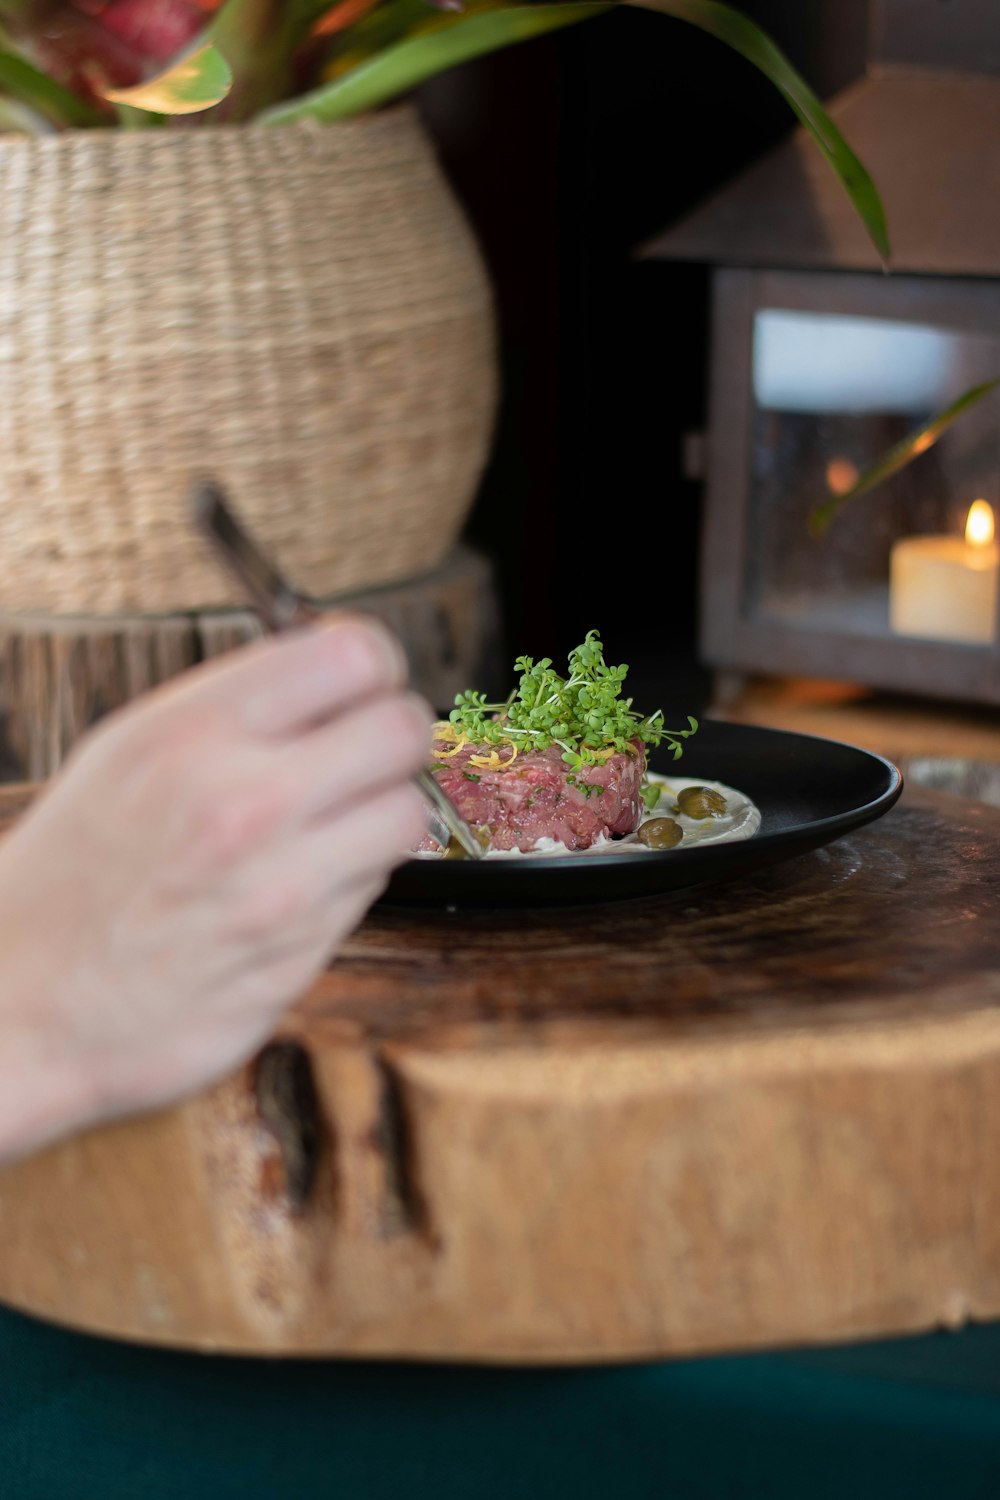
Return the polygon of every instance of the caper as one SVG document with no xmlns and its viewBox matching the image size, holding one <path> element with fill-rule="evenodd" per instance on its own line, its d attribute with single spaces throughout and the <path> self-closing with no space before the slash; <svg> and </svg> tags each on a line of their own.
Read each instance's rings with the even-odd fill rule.
<svg viewBox="0 0 1000 1500">
<path fill-rule="evenodd" d="M 684 789 L 677 794 L 678 809 L 681 814 L 695 820 L 701 820 L 724 814 L 727 808 L 726 799 L 719 791 L 703 786 L 691 786 Z"/>
<path fill-rule="evenodd" d="M 653 850 L 670 849 L 680 843 L 683 837 L 683 829 L 674 819 L 660 817 L 647 820 L 639 828 L 636 835 L 638 841 Z"/>
</svg>

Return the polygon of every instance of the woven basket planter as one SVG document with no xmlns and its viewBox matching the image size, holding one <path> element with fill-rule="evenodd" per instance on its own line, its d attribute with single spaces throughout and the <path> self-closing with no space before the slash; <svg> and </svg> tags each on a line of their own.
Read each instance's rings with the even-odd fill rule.
<svg viewBox="0 0 1000 1500">
<path fill-rule="evenodd" d="M 228 485 L 239 507 L 302 587 L 323 598 L 419 574 L 440 562 L 460 531 L 487 453 L 496 396 L 491 297 L 480 255 L 413 111 L 406 108 L 336 126 L 234 127 L 137 132 L 79 132 L 40 140 L 0 139 L 0 612 L 173 611 L 232 603 L 239 598 L 191 530 L 185 504 L 192 473 L 209 471 Z"/>
</svg>

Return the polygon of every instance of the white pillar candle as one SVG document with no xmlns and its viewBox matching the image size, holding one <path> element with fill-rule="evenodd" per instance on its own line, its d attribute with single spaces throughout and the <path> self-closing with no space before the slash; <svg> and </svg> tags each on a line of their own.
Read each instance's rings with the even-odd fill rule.
<svg viewBox="0 0 1000 1500">
<path fill-rule="evenodd" d="M 913 536 L 894 543 L 890 559 L 890 626 L 896 634 L 971 644 L 990 644 L 996 639 L 1000 561 L 1000 546 L 994 539 L 993 511 L 986 502 L 978 499 L 970 510 L 965 538 L 945 535 Z"/>
</svg>

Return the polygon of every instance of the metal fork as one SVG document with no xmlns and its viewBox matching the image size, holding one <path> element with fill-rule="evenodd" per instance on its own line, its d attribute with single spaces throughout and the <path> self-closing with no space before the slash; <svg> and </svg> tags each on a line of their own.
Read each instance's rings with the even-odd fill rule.
<svg viewBox="0 0 1000 1500">
<path fill-rule="evenodd" d="M 316 622 L 323 615 L 319 606 L 293 588 L 262 551 L 243 523 L 236 518 L 220 485 L 210 478 L 197 481 L 191 497 L 192 510 L 197 524 L 241 583 L 266 627 L 274 633 Z M 481 859 L 485 851 L 472 829 L 460 815 L 426 767 L 413 777 L 428 802 L 428 828 L 434 838 L 446 848 L 452 837 L 470 859 Z"/>
</svg>

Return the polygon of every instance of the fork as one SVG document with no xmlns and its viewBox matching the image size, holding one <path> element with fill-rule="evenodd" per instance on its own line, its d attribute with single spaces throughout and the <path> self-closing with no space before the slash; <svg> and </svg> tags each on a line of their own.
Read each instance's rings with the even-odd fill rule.
<svg viewBox="0 0 1000 1500">
<path fill-rule="evenodd" d="M 237 519 L 222 488 L 215 480 L 205 478 L 198 481 L 192 493 L 191 506 L 196 522 L 242 585 L 267 629 L 274 633 L 316 622 L 323 613 L 319 606 L 292 586 L 263 552 L 242 521 Z M 423 768 L 413 778 L 427 801 L 428 831 L 446 849 L 452 837 L 470 859 L 478 860 L 486 853 L 472 829 L 464 820 L 428 769 Z"/>
</svg>

